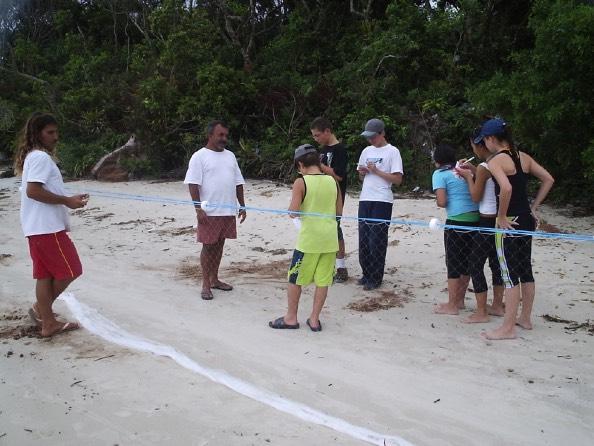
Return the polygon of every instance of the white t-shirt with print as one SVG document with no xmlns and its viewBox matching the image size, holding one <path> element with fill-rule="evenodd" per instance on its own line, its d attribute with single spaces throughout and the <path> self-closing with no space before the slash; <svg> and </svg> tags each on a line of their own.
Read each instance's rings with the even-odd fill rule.
<svg viewBox="0 0 594 446">
<path fill-rule="evenodd" d="M 200 201 L 208 201 L 208 205 L 204 210 L 210 216 L 232 216 L 237 214 L 237 203 L 236 186 L 245 184 L 245 182 L 238 165 L 235 155 L 227 149 L 219 152 L 203 147 L 192 155 L 185 178 L 184 184 L 196 184 L 200 186 Z"/>
<path fill-rule="evenodd" d="M 363 150 L 359 159 L 359 166 L 366 166 L 368 162 L 375 162 L 377 168 L 382 171 L 388 173 L 399 173 L 403 174 L 403 168 L 402 161 L 399 150 L 390 144 L 381 147 L 369 146 Z M 359 201 L 379 201 L 393 203 L 392 183 L 370 172 L 365 175 L 360 196 Z"/>
<path fill-rule="evenodd" d="M 65 230 L 70 230 L 68 209 L 64 205 L 43 203 L 28 197 L 26 192 L 28 183 L 42 183 L 44 189 L 57 195 L 66 196 L 62 175 L 56 164 L 49 154 L 40 150 L 32 150 L 25 158 L 23 169 L 21 191 L 21 205 L 20 214 L 22 229 L 25 236 L 56 233 Z"/>
</svg>

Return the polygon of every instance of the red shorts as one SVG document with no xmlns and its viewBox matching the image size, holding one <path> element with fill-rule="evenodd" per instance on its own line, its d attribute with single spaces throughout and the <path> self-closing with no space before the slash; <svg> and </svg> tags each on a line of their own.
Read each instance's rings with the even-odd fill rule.
<svg viewBox="0 0 594 446">
<path fill-rule="evenodd" d="M 82 266 L 78 255 L 74 245 L 65 231 L 61 231 L 57 233 L 35 235 L 27 237 L 29 244 L 30 254 L 33 261 L 33 279 L 46 279 L 51 278 L 59 280 L 74 279 L 82 274 Z"/>
<path fill-rule="evenodd" d="M 214 244 L 223 239 L 237 239 L 236 226 L 236 216 L 208 216 L 205 223 L 198 223 L 197 238 L 198 242 L 205 244 Z"/>
</svg>

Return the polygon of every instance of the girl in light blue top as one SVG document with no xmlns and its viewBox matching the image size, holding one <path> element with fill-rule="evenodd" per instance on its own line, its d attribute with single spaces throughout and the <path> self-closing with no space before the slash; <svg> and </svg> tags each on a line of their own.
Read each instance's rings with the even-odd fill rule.
<svg viewBox="0 0 594 446">
<path fill-rule="evenodd" d="M 466 180 L 455 172 L 456 156 L 454 148 L 449 145 L 443 144 L 436 147 L 433 157 L 437 169 L 433 174 L 432 182 L 436 197 L 438 207 L 446 208 L 447 216 L 446 225 L 476 227 L 479 221 L 478 205 L 473 202 Z M 469 260 L 474 241 L 473 231 L 460 229 L 444 229 L 444 235 L 445 255 L 448 281 L 448 302 L 436 305 L 434 311 L 439 314 L 458 315 L 459 309 L 464 308 L 464 298 L 469 280 L 470 267 Z M 464 322 L 474 322 L 469 319 Z"/>
</svg>

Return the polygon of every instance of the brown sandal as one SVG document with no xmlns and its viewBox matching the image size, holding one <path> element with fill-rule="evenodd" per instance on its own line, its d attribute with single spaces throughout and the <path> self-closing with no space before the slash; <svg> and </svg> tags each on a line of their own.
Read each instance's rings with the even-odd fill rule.
<svg viewBox="0 0 594 446">
<path fill-rule="evenodd" d="M 39 327 L 42 325 L 42 321 L 39 317 L 37 313 L 33 307 L 32 307 L 28 310 L 28 314 L 31 320 L 35 325 Z"/>
<path fill-rule="evenodd" d="M 41 337 L 49 338 L 54 336 L 60 334 L 70 331 L 76 330 L 81 328 L 81 327 L 78 323 L 74 322 L 65 322 L 61 327 L 61 328 L 48 335 L 43 336 Z"/>
<path fill-rule="evenodd" d="M 42 320 L 38 313 L 33 306 L 28 310 L 28 314 L 32 322 L 37 326 L 41 326 L 42 322 Z M 54 313 L 53 314 L 54 318 L 58 318 L 60 314 Z"/>
</svg>

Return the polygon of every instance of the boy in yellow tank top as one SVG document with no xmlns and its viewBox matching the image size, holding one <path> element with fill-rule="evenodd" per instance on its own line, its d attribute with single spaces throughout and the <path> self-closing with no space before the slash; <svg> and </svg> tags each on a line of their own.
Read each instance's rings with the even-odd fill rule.
<svg viewBox="0 0 594 446">
<path fill-rule="evenodd" d="M 276 329 L 299 329 L 297 317 L 298 306 L 303 286 L 315 283 L 316 287 L 312 310 L 306 324 L 315 332 L 322 331 L 322 326 L 319 317 L 327 296 L 328 288 L 333 282 L 335 261 L 338 248 L 337 223 L 335 216 L 342 214 L 342 202 L 337 183 L 332 177 L 324 174 L 321 168 L 319 154 L 313 146 L 306 144 L 296 148 L 294 158 L 295 164 L 302 176 L 293 183 L 291 203 L 288 210 L 295 213 L 289 214 L 291 218 L 300 218 L 299 235 L 288 275 L 288 309 L 286 315 L 269 322 L 270 327 Z"/>
</svg>

